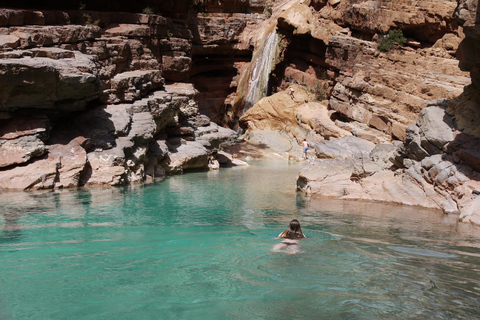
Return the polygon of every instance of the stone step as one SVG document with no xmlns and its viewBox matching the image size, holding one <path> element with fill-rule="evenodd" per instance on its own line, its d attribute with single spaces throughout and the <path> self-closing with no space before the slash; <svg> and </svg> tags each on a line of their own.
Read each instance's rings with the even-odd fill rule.
<svg viewBox="0 0 480 320">
<path fill-rule="evenodd" d="M 0 52 L 0 59 L 18 59 L 26 57 L 33 58 L 47 58 L 56 60 L 63 59 L 75 59 L 75 52 L 70 50 L 60 49 L 62 48 L 48 47 L 43 48 L 36 48 L 29 50 L 19 50 L 3 52 Z M 1 41 L 1 35 L 0 38 L 0 47 L 2 46 Z"/>
<path fill-rule="evenodd" d="M 91 41 L 97 38 L 101 35 L 101 30 L 98 26 L 68 25 L 63 25 L 61 26 L 25 26 L 5 28 L 0 28 L 0 33 L 2 37 L 0 40 L 0 47 L 4 47 L 6 49 L 23 49 L 35 47 L 69 44 L 75 44 L 81 41 Z"/>
<path fill-rule="evenodd" d="M 377 144 L 380 143 L 391 142 L 391 136 L 386 134 L 383 132 L 370 127 L 362 123 L 354 122 L 343 122 L 339 120 L 335 120 L 335 124 L 339 127 L 350 132 L 355 136 Z"/>
</svg>

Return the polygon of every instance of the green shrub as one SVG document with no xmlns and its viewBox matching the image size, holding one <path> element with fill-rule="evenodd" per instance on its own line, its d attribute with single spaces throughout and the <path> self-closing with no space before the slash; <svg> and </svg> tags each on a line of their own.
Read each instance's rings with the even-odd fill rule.
<svg viewBox="0 0 480 320">
<path fill-rule="evenodd" d="M 406 44 L 407 40 L 404 36 L 402 31 L 400 30 L 390 30 L 388 34 L 381 40 L 377 47 L 379 51 L 387 52 L 391 50 L 396 44 L 403 46 Z"/>
<path fill-rule="evenodd" d="M 310 93 L 314 95 L 316 100 L 318 101 L 322 101 L 327 99 L 328 98 L 327 89 L 324 84 L 317 80 L 316 86 L 312 87 L 308 86 L 307 89 Z"/>
<path fill-rule="evenodd" d="M 327 75 L 327 70 L 320 66 L 316 66 L 315 68 L 315 72 L 317 76 L 318 79 L 323 80 L 329 80 L 328 73 Z"/>
<path fill-rule="evenodd" d="M 82 15 L 83 19 L 83 24 L 89 26 L 93 26 L 91 25 L 98 26 L 100 25 L 100 20 L 97 20 L 93 21 L 91 15 L 87 14 L 84 14 Z"/>
<path fill-rule="evenodd" d="M 71 22 L 74 24 L 84 25 L 91 26 L 100 26 L 101 22 L 100 20 L 95 20 L 94 22 L 90 14 L 83 12 L 86 8 L 86 4 L 82 2 L 80 2 L 79 7 L 79 11 L 77 11 L 70 15 Z"/>
<path fill-rule="evenodd" d="M 263 12 L 266 18 L 270 18 L 272 16 L 273 10 L 272 6 L 270 5 L 268 5 L 264 8 L 264 12 Z"/>
<path fill-rule="evenodd" d="M 322 85 L 318 84 L 314 93 L 315 93 L 315 97 L 317 101 L 322 101 L 327 99 L 327 91 Z"/>
<path fill-rule="evenodd" d="M 154 12 L 152 8 L 148 7 L 144 8 L 142 12 L 143 14 L 147 14 L 149 15 L 154 14 Z"/>
</svg>

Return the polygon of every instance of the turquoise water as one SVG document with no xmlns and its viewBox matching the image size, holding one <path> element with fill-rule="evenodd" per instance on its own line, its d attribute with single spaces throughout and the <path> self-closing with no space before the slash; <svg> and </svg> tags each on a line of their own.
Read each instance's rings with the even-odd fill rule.
<svg viewBox="0 0 480 320">
<path fill-rule="evenodd" d="M 480 319 L 480 228 L 455 223 L 456 217 L 414 208 L 310 199 L 294 194 L 295 177 L 300 168 L 282 163 L 260 163 L 244 168 L 223 169 L 218 172 L 200 172 L 171 177 L 161 182 L 143 186 L 55 192 L 9 193 L 0 195 L 2 214 L 0 220 L 0 319 Z M 298 218 L 308 239 L 302 240 L 300 253 L 293 255 L 270 252 L 278 240 L 274 238 L 284 230 L 292 218 Z"/>
</svg>

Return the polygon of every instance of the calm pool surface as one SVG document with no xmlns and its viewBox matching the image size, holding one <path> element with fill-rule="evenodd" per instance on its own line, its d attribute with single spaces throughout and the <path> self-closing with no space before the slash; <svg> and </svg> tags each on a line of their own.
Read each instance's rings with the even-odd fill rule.
<svg viewBox="0 0 480 320">
<path fill-rule="evenodd" d="M 416 208 L 305 198 L 295 193 L 295 179 L 300 167 L 279 162 L 255 162 L 250 167 L 226 169 L 175 176 L 154 184 L 124 188 L 103 188 L 73 191 L 0 194 L 0 275 L 0 319 L 318 319 L 480 319 L 480 228 L 456 223 L 456 217 Z M 279 241 L 275 238 L 293 218 L 298 218 L 308 239 L 302 240 L 300 254 L 271 253 L 271 248 Z"/>
</svg>

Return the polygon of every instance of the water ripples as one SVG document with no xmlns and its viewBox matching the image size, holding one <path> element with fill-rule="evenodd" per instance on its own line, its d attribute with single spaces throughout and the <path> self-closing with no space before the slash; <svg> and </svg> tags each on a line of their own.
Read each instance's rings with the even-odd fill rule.
<svg viewBox="0 0 480 320">
<path fill-rule="evenodd" d="M 456 224 L 454 218 L 412 208 L 354 203 L 300 198 L 286 187 L 292 181 L 298 169 L 273 165 L 224 171 L 214 174 L 198 173 L 170 178 L 159 184 L 126 188 L 11 195 L 0 200 L 1 205 L 8 202 L 8 212 L 2 214 L 3 229 L 0 240 L 1 278 L 0 318 L 35 319 L 79 318 L 84 319 L 152 318 L 199 319 L 479 319 L 480 233 L 471 227 Z M 292 255 L 270 251 L 279 240 L 275 239 L 293 217 L 299 219 L 308 238 L 301 241 L 299 253 Z"/>
</svg>

